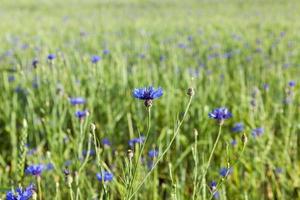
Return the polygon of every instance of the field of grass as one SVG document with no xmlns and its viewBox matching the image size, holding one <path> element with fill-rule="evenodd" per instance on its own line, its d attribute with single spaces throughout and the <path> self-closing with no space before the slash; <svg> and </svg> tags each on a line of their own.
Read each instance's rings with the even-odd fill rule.
<svg viewBox="0 0 300 200">
<path fill-rule="evenodd" d="M 17 187 L 28 188 L 22 199 L 72 200 L 87 199 L 157 199 L 195 200 L 218 199 L 225 200 L 300 199 L 300 78 L 300 2 L 295 0 L 190 0 L 186 1 L 172 0 L 110 0 L 51 0 L 0 0 L 0 7 L 0 199 L 17 199 Z M 161 87 L 163 94 L 160 98 L 154 99 L 151 107 L 146 107 L 143 100 L 136 99 L 133 94 L 134 89 L 148 86 Z M 226 107 L 233 117 L 219 121 L 209 117 L 209 113 L 220 107 Z M 73 100 L 79 96 L 86 102 L 75 106 Z M 86 117 L 78 117 L 77 111 L 89 111 Z M 32 169 L 35 165 L 41 169 Z"/>
</svg>

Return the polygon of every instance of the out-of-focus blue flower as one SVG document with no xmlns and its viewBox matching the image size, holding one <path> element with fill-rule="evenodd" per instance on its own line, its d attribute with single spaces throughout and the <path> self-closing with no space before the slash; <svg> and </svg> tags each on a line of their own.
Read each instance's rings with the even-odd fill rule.
<svg viewBox="0 0 300 200">
<path fill-rule="evenodd" d="M 165 60 L 167 58 L 163 55 L 159 55 L 161 56 L 159 58 L 161 62 Z"/>
<path fill-rule="evenodd" d="M 9 75 L 8 78 L 8 82 L 14 82 L 15 80 L 15 76 L 13 75 Z"/>
<path fill-rule="evenodd" d="M 27 188 L 26 187 L 24 191 L 22 187 L 17 188 L 14 192 L 13 190 L 7 192 L 6 195 L 6 200 L 29 200 L 32 196 L 34 192 L 34 187 L 31 183 Z"/>
<path fill-rule="evenodd" d="M 73 97 L 75 98 L 70 98 L 70 102 L 72 105 L 85 104 L 86 102 L 86 100 L 84 98 L 80 97 Z"/>
<path fill-rule="evenodd" d="M 96 64 L 98 62 L 101 60 L 101 57 L 96 55 L 91 56 L 91 59 L 90 59 L 92 63 Z"/>
<path fill-rule="evenodd" d="M 159 150 L 154 149 L 152 151 L 151 149 L 148 153 L 148 155 L 150 158 L 154 158 L 157 157 L 159 152 L 157 151 Z"/>
<path fill-rule="evenodd" d="M 252 130 L 252 134 L 254 137 L 261 136 L 264 132 L 264 128 L 260 127 L 258 128 L 256 128 Z"/>
<path fill-rule="evenodd" d="M 150 86 L 148 88 L 144 87 L 145 88 L 138 88 L 134 89 L 133 94 L 134 97 L 138 99 L 145 100 L 151 100 L 156 99 L 162 96 L 163 95 L 163 91 L 161 87 L 160 87 L 156 89 L 154 87 Z"/>
<path fill-rule="evenodd" d="M 240 132 L 244 130 L 244 126 L 243 123 L 239 122 L 240 123 L 235 123 L 233 127 L 232 126 L 232 131 L 235 132 Z"/>
<path fill-rule="evenodd" d="M 216 181 L 212 181 L 210 184 L 210 189 L 211 187 L 212 194 L 215 199 L 218 199 L 219 197 L 219 192 L 217 190 L 217 182 Z"/>
<path fill-rule="evenodd" d="M 237 140 L 234 139 L 231 141 L 231 144 L 234 148 L 237 144 Z"/>
<path fill-rule="evenodd" d="M 99 182 L 100 181 L 103 182 L 101 181 L 108 182 L 113 180 L 113 174 L 107 171 L 103 171 L 102 173 L 97 173 L 96 176 Z"/>
<path fill-rule="evenodd" d="M 35 164 L 37 165 L 31 165 L 26 168 L 25 172 L 26 174 L 30 174 L 34 176 L 40 176 L 42 172 L 44 169 L 44 165 L 40 164 Z"/>
<path fill-rule="evenodd" d="M 54 169 L 54 165 L 52 163 L 48 163 L 46 166 L 46 170 L 50 171 L 50 170 Z"/>
<path fill-rule="evenodd" d="M 263 89 L 267 91 L 268 89 L 269 91 L 269 84 L 268 83 L 264 83 L 263 85 Z"/>
<path fill-rule="evenodd" d="M 35 58 L 32 62 L 32 66 L 35 68 L 38 66 L 36 65 L 40 62 L 36 59 Z M 49 59 L 49 58 L 48 57 L 48 59 Z"/>
<path fill-rule="evenodd" d="M 179 48 L 183 49 L 187 48 L 187 45 L 183 43 L 179 43 L 178 46 Z"/>
<path fill-rule="evenodd" d="M 289 84 L 290 87 L 294 87 L 296 84 L 296 82 L 294 81 L 290 81 Z"/>
<path fill-rule="evenodd" d="M 144 142 L 145 141 L 145 137 L 143 136 L 142 136 L 138 138 L 134 138 L 130 140 L 129 140 L 128 144 L 130 147 L 134 147 L 135 144 L 140 144 Z"/>
<path fill-rule="evenodd" d="M 231 174 L 232 174 L 233 170 L 233 168 L 232 167 L 228 168 L 224 167 L 222 168 L 221 168 L 219 172 L 221 176 L 225 177 Z"/>
<path fill-rule="evenodd" d="M 231 174 L 233 170 L 230 166 L 230 168 L 222 167 L 219 172 L 219 174 L 223 177 L 225 177 Z"/>
<path fill-rule="evenodd" d="M 102 140 L 102 144 L 105 146 L 111 146 L 111 143 L 109 139 L 107 138 L 103 138 Z"/>
<path fill-rule="evenodd" d="M 276 175 L 277 174 L 281 174 L 283 171 L 284 170 L 280 167 L 276 167 L 275 170 Z"/>
<path fill-rule="evenodd" d="M 52 60 L 56 58 L 56 55 L 54 54 L 49 54 L 47 58 L 49 59 L 47 60 Z"/>
<path fill-rule="evenodd" d="M 213 110 L 213 111 L 208 114 L 209 118 L 216 119 L 214 120 L 222 121 L 224 120 L 232 117 L 232 115 L 227 108 L 223 107 L 219 107 L 221 108 L 217 108 Z"/>
<path fill-rule="evenodd" d="M 64 165 L 66 166 L 70 166 L 72 163 L 72 161 L 70 160 L 66 160 L 68 161 L 65 161 Z"/>
<path fill-rule="evenodd" d="M 87 150 L 83 150 L 82 153 L 82 154 L 84 157 L 87 156 L 88 152 L 89 153 L 89 156 L 94 156 L 96 152 L 94 151 L 96 150 L 91 149 L 89 152 Z"/>
<path fill-rule="evenodd" d="M 85 111 L 77 111 L 75 112 L 75 116 L 80 119 L 82 119 L 87 116 L 89 115 L 87 114 L 89 114 L 87 110 L 83 110 Z"/>
<path fill-rule="evenodd" d="M 103 52 L 104 55 L 108 55 L 110 52 L 110 50 L 106 49 L 104 49 Z"/>
</svg>

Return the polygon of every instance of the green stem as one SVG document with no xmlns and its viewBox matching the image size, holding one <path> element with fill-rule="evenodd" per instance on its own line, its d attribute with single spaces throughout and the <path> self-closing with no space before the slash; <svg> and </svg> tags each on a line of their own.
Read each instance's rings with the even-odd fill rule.
<svg viewBox="0 0 300 200">
<path fill-rule="evenodd" d="M 41 182 L 41 178 L 42 177 L 38 176 L 37 177 L 38 190 L 39 200 L 42 200 L 42 195 Z"/>
<path fill-rule="evenodd" d="M 129 190 L 128 196 L 130 197 L 132 189 L 133 189 L 133 184 L 136 177 L 138 165 L 140 161 L 143 151 L 148 140 L 150 131 L 151 123 L 151 107 L 147 107 L 148 115 L 148 121 L 146 137 L 140 150 L 138 156 L 138 158 L 135 163 L 133 170 L 132 178 L 129 183 L 129 185 L 128 192 Z"/>
<path fill-rule="evenodd" d="M 180 128 L 183 122 L 186 117 L 188 111 L 192 101 L 193 96 L 190 96 L 190 98 L 186 108 L 182 119 L 179 123 L 175 131 L 174 135 L 166 148 L 160 156 L 158 157 L 156 161 L 153 165 L 151 169 L 146 175 L 139 185 L 137 187 L 129 198 L 129 200 L 133 198 L 136 193 L 138 192 L 141 187 L 145 182 L 147 179 L 151 174 L 160 161 L 162 160 L 164 156 L 168 151 L 172 145 L 176 138 L 179 133 Z"/>
</svg>

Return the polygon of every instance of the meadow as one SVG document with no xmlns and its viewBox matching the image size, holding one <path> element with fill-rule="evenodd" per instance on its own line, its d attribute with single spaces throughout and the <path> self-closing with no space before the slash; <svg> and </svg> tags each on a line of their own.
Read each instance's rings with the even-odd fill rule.
<svg viewBox="0 0 300 200">
<path fill-rule="evenodd" d="M 300 2 L 295 0 L 197 0 L 180 1 L 176 0 L 84 0 L 51 0 L 0 0 L 0 199 L 15 200 L 36 199 L 40 200 L 85 199 L 171 199 L 204 200 L 208 199 L 247 200 L 300 199 L 300 114 L 300 78 Z"/>
</svg>

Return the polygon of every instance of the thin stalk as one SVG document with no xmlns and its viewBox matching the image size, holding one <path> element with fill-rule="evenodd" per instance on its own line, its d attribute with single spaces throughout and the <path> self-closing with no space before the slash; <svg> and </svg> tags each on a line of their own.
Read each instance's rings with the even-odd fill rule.
<svg viewBox="0 0 300 200">
<path fill-rule="evenodd" d="M 37 176 L 38 191 L 39 200 L 42 200 L 42 195 L 41 182 L 41 177 L 39 176 Z"/>
<path fill-rule="evenodd" d="M 157 159 L 155 163 L 153 165 L 151 169 L 146 175 L 139 185 L 137 187 L 129 198 L 129 200 L 133 198 L 136 193 L 138 192 L 141 187 L 145 182 L 147 179 L 151 174 L 160 161 L 162 160 L 164 156 L 169 150 L 176 138 L 179 133 L 180 128 L 182 124 L 186 117 L 188 111 L 190 107 L 193 97 L 194 96 L 190 96 L 190 97 L 189 101 L 187 105 L 181 121 L 179 123 L 172 138 L 170 142 L 166 148 L 163 152 Z"/>
<path fill-rule="evenodd" d="M 145 141 L 144 141 L 142 146 L 139 152 L 138 157 L 138 158 L 135 163 L 133 170 L 132 178 L 129 183 L 129 186 L 128 191 L 129 191 L 128 195 L 130 198 L 131 193 L 131 190 L 134 188 L 132 187 L 136 176 L 137 172 L 138 165 L 142 155 L 143 151 L 148 140 L 150 131 L 151 123 L 151 107 L 147 107 L 148 115 L 147 131 Z"/>
</svg>

